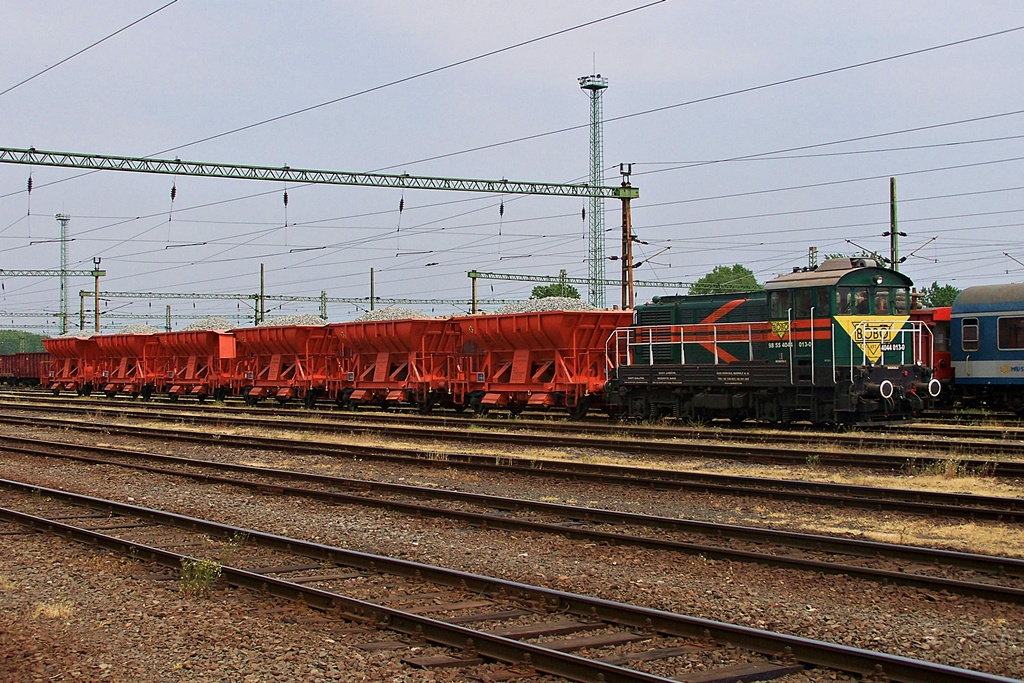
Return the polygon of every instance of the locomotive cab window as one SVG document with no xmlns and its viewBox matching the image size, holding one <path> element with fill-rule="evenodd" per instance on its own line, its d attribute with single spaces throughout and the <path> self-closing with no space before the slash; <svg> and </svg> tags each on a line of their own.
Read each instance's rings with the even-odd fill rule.
<svg viewBox="0 0 1024 683">
<path fill-rule="evenodd" d="M 775 320 L 788 319 L 790 315 L 790 291 L 775 291 L 770 293 L 769 299 L 770 313 L 770 317 Z"/>
<path fill-rule="evenodd" d="M 909 299 L 907 290 L 904 286 L 899 288 L 893 288 L 892 293 L 892 313 L 898 315 L 907 315 L 909 307 L 908 304 Z"/>
<path fill-rule="evenodd" d="M 853 313 L 857 315 L 867 315 L 870 313 L 869 306 L 869 291 L 867 287 L 857 287 L 852 288 L 853 298 Z"/>
<path fill-rule="evenodd" d="M 963 351 L 977 351 L 979 348 L 979 326 L 977 318 L 964 318 L 961 323 L 961 342 Z"/>
<path fill-rule="evenodd" d="M 884 287 L 878 287 L 874 293 L 874 308 L 873 312 L 877 315 L 886 315 L 890 313 L 889 300 L 889 289 Z"/>
<path fill-rule="evenodd" d="M 835 311 L 835 315 L 848 315 L 852 314 L 852 291 L 850 287 L 836 287 Z"/>
<path fill-rule="evenodd" d="M 1001 350 L 1015 350 L 1024 349 L 1024 317 L 1000 317 L 998 320 L 998 348 Z"/>
<path fill-rule="evenodd" d="M 801 289 L 793 292 L 793 317 L 802 319 L 810 317 L 811 311 L 813 290 L 809 289 Z"/>
<path fill-rule="evenodd" d="M 814 306 L 814 317 L 819 318 L 824 317 L 826 318 L 830 316 L 830 289 L 822 287 L 816 290 L 816 300 Z"/>
</svg>

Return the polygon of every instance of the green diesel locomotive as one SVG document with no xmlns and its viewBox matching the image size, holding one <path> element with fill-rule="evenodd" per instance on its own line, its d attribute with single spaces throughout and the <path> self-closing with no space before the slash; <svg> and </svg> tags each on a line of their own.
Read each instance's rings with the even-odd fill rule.
<svg viewBox="0 0 1024 683">
<path fill-rule="evenodd" d="M 868 258 L 832 258 L 816 268 L 799 269 L 766 283 L 764 291 L 724 294 L 656 297 L 648 304 L 636 307 L 632 326 L 618 329 L 608 341 L 608 355 L 612 367 L 606 395 L 613 411 L 625 416 L 650 419 L 668 416 L 686 419 L 728 418 L 738 422 L 750 418 L 771 422 L 852 423 L 904 418 L 915 414 L 940 393 L 941 386 L 921 359 L 930 358 L 931 332 L 924 324 L 909 319 L 911 279 Z"/>
</svg>

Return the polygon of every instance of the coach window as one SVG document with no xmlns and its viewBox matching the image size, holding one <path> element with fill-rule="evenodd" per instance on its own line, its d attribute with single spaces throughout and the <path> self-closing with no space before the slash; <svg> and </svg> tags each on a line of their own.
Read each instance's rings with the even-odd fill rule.
<svg viewBox="0 0 1024 683">
<path fill-rule="evenodd" d="M 977 351 L 979 348 L 979 327 L 977 318 L 963 318 L 961 330 L 962 351 Z"/>
<path fill-rule="evenodd" d="M 835 315 L 850 315 L 852 312 L 852 295 L 851 288 L 847 287 L 836 287 L 836 298 Z"/>
<path fill-rule="evenodd" d="M 771 318 L 776 320 L 789 319 L 790 313 L 790 291 L 776 291 L 770 293 L 770 310 Z"/>
<path fill-rule="evenodd" d="M 906 288 L 893 288 L 892 305 L 892 312 L 897 315 L 906 315 L 908 312 L 908 292 Z"/>
<path fill-rule="evenodd" d="M 1002 350 L 1015 350 L 1024 349 L 1024 317 L 1000 317 L 998 320 L 998 348 Z"/>
</svg>

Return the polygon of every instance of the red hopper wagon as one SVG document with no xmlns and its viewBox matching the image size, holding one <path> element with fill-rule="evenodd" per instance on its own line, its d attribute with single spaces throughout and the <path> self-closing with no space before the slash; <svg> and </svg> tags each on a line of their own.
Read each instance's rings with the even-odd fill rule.
<svg viewBox="0 0 1024 683">
<path fill-rule="evenodd" d="M 604 344 L 616 328 L 627 326 L 633 321 L 631 311 L 546 311 L 499 315 L 479 315 L 452 318 L 461 336 L 458 357 L 460 375 L 467 381 L 470 405 L 481 413 L 498 406 L 517 414 L 528 408 L 544 409 L 553 407 L 569 409 L 575 417 L 582 417 L 590 407 L 603 407 L 603 394 L 609 366 Z"/>
<path fill-rule="evenodd" d="M 448 319 L 422 319 L 363 321 L 334 324 L 329 327 L 340 343 L 340 369 L 332 390 L 339 403 L 348 405 L 369 404 L 383 405 L 408 404 L 417 406 L 425 412 L 436 404 L 453 405 L 453 398 L 449 386 L 454 358 L 455 342 Z"/>
<path fill-rule="evenodd" d="M 272 397 L 282 403 L 294 398 L 301 398 L 311 407 L 318 396 L 326 392 L 328 377 L 333 374 L 337 356 L 336 339 L 325 326 L 307 325 L 265 326 L 232 330 L 236 343 L 237 362 L 232 375 L 231 384 L 237 394 L 244 396 L 247 403 L 254 404 L 263 398 Z"/>
<path fill-rule="evenodd" d="M 141 395 L 148 399 L 153 390 L 152 379 L 156 373 L 153 365 L 159 348 L 153 334 L 115 334 L 111 335 L 97 335 L 91 338 L 96 346 L 97 360 L 92 379 L 93 385 L 103 391 L 109 398 L 122 391 L 133 396 Z"/>
<path fill-rule="evenodd" d="M 154 335 L 159 345 L 155 352 L 156 356 L 154 364 L 155 375 L 152 379 L 152 383 L 168 394 L 172 401 L 183 395 L 194 395 L 201 401 L 212 395 L 219 400 L 230 392 L 231 371 L 234 366 L 236 355 L 236 342 L 233 334 L 214 330 L 183 330 L 183 331 L 159 333 Z"/>
<path fill-rule="evenodd" d="M 92 379 L 97 359 L 97 347 L 95 341 L 88 337 L 60 337 L 41 340 L 52 359 L 42 378 L 43 384 L 57 396 L 61 390 L 75 390 L 79 395 L 91 393 Z"/>
</svg>

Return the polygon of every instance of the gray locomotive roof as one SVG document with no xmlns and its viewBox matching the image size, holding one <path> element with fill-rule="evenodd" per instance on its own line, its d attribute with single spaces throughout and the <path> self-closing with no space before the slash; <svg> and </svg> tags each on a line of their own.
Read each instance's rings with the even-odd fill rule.
<svg viewBox="0 0 1024 683">
<path fill-rule="evenodd" d="M 801 270 L 778 277 L 765 284 L 765 289 L 769 291 L 797 287 L 833 286 L 850 273 L 861 272 L 866 269 L 887 270 L 880 267 L 874 259 L 860 258 L 853 259 L 847 258 L 836 258 L 827 260 L 820 266 L 813 270 Z M 908 287 L 911 281 L 904 276 Z M 891 273 L 895 271 L 885 271 Z"/>
<path fill-rule="evenodd" d="M 953 304 L 952 313 L 976 312 L 1000 310 L 1024 310 L 1024 283 L 1003 284 L 968 287 L 960 293 Z"/>
</svg>

